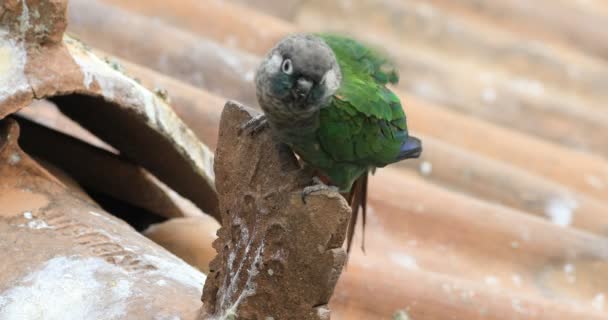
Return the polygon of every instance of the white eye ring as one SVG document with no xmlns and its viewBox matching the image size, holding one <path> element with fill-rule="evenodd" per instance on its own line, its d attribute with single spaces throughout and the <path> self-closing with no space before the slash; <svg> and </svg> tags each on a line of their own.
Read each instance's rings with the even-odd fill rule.
<svg viewBox="0 0 608 320">
<path fill-rule="evenodd" d="M 286 74 L 291 75 L 293 71 L 293 67 L 292 62 L 290 59 L 285 59 L 282 64 L 281 68 L 282 72 Z"/>
</svg>

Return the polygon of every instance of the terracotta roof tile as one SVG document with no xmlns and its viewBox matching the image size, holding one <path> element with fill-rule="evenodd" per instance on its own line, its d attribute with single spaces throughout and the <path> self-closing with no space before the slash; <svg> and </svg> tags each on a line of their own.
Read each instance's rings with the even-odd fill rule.
<svg viewBox="0 0 608 320">
<path fill-rule="evenodd" d="M 426 148 L 421 159 L 379 170 L 371 182 L 365 254 L 355 249 L 347 268 L 342 273 L 330 304 L 333 319 L 383 319 L 402 312 L 414 320 L 459 319 L 606 319 L 608 251 L 608 144 L 604 132 L 608 122 L 604 106 L 608 93 L 608 48 L 602 22 L 608 19 L 608 6 L 601 1 L 547 0 L 534 1 L 446 0 L 279 1 L 261 0 L 247 6 L 243 1 L 166 1 L 70 0 L 68 31 L 96 49 L 91 50 L 107 60 L 106 66 L 120 70 L 125 82 L 140 82 L 166 106 L 165 99 L 197 138 L 213 148 L 217 144 L 220 113 L 227 98 L 256 106 L 252 75 L 263 54 L 281 37 L 294 31 L 342 30 L 385 49 L 398 63 L 403 81 L 396 90 L 404 103 L 412 133 L 421 137 Z M 65 51 L 57 50 L 63 25 L 56 19 L 19 21 L 20 1 L 9 1 L 0 6 L 2 21 L 13 34 L 29 24 L 48 23 L 49 33 L 24 28 L 26 42 L 0 35 L 0 72 L 0 110 L 0 118 L 14 112 L 35 98 L 75 93 L 100 96 L 123 107 L 135 107 L 124 89 L 113 95 L 103 92 L 102 84 L 87 83 L 73 50 L 81 47 L 68 37 Z M 89 117 L 74 105 L 66 110 L 140 165 L 160 170 L 160 176 L 200 205 L 206 203 L 193 187 L 183 165 L 168 168 L 160 161 L 147 161 L 156 154 L 132 147 L 140 131 L 129 132 L 133 140 L 125 142 L 95 121 L 122 120 L 112 115 Z M 213 237 L 198 238 L 187 232 L 182 249 L 198 244 L 207 247 Z M 17 175 L 6 153 L 0 171 Z M 78 129 L 67 130 L 87 143 L 97 143 Z M 187 257 L 202 265 L 211 258 L 203 253 Z M 0 204 L 7 208 L 16 203 L 0 193 Z M 0 219 L 0 230 L 9 229 L 27 236 Z M 62 13 L 62 1 L 52 0 L 54 11 Z M 198 295 L 182 292 L 186 301 L 198 301 Z M 168 235 L 157 241 L 171 243 Z M 11 190 L 16 190 L 16 179 L 11 180 Z M 0 289 L 7 280 L 0 274 Z M 57 130 L 62 121 L 50 122 Z M 54 100 L 68 103 L 69 96 Z"/>
</svg>

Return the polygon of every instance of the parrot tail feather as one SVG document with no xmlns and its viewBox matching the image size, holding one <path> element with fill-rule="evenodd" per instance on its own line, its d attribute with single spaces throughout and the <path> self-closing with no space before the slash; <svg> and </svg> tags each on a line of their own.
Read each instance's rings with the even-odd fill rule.
<svg viewBox="0 0 608 320">
<path fill-rule="evenodd" d="M 346 197 L 351 208 L 351 217 L 347 231 L 347 257 L 350 253 L 356 225 L 357 223 L 359 211 L 361 210 L 362 216 L 362 243 L 361 247 L 364 253 L 365 251 L 365 231 L 367 208 L 367 196 L 368 174 L 367 172 L 355 181 L 350 192 Z"/>
</svg>

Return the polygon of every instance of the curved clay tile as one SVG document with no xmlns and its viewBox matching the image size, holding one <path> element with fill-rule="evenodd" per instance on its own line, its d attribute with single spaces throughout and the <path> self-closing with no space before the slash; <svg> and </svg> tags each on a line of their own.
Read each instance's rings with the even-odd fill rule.
<svg viewBox="0 0 608 320">
<path fill-rule="evenodd" d="M 105 211 L 85 196 L 75 192 L 40 166 L 18 147 L 19 127 L 13 119 L 0 120 L 0 228 L 0 250 L 4 256 L 0 271 L 0 319 L 144 319 L 154 316 L 166 319 L 176 318 L 195 320 L 201 307 L 200 295 L 206 276 L 137 233 L 128 225 Z"/>
<path fill-rule="evenodd" d="M 162 223 L 152 225 L 143 232 L 144 235 L 193 266 L 205 273 L 209 273 L 209 262 L 215 257 L 216 253 L 211 244 L 217 238 L 216 233 L 220 226 L 218 222 L 210 216 L 204 215 L 190 217 L 174 218 Z M 201 241 L 192 241 L 192 239 L 201 239 Z"/>
<path fill-rule="evenodd" d="M 245 79 L 252 80 L 258 61 L 255 56 L 222 46 L 218 43 L 185 30 L 175 27 L 170 24 L 141 15 L 135 15 L 128 11 L 105 3 L 101 1 L 76 0 L 70 2 L 69 9 L 70 22 L 69 31 L 74 33 L 81 39 L 92 46 L 173 77 L 183 79 L 197 87 L 204 86 L 221 95 L 243 102 L 255 101 L 255 94 L 250 91 L 243 91 L 237 86 L 226 84 L 239 84 Z M 154 35 L 143 40 L 144 35 Z"/>
<path fill-rule="evenodd" d="M 103 0 L 103 2 L 133 11 L 136 14 L 143 14 L 154 17 L 195 33 L 204 35 L 228 47 L 239 48 L 260 55 L 265 54 L 267 50 L 274 46 L 286 33 L 294 32 L 295 28 L 291 24 L 279 19 L 270 19 L 257 10 L 243 6 L 236 5 L 230 2 L 214 0 L 201 2 L 197 0 L 181 0 L 179 7 L 162 0 L 137 0 L 133 1 Z M 91 5 L 91 0 L 86 0 L 87 6 Z M 73 0 L 71 6 L 76 7 Z M 85 3 L 84 1 L 78 0 L 78 2 Z M 275 7 L 281 7 L 278 3 Z M 74 18 L 78 18 L 76 13 Z"/>
<path fill-rule="evenodd" d="M 608 225 L 608 216 L 602 213 L 608 212 L 608 205 L 592 197 L 544 177 L 542 177 L 504 161 L 495 160 L 424 134 L 418 134 L 419 138 L 424 141 L 425 151 L 419 159 L 397 163 L 396 167 L 403 167 L 415 170 L 425 179 L 488 201 L 499 203 L 541 217 L 546 217 L 553 203 L 577 203 L 576 214 L 572 217 L 571 226 L 605 236 Z M 554 221 L 559 218 L 550 216 Z"/>
<path fill-rule="evenodd" d="M 173 192 L 165 190 L 162 184 L 145 170 L 120 155 L 92 146 L 78 139 L 56 131 L 22 117 L 15 117 L 21 129 L 20 146 L 30 155 L 38 159 L 42 159 L 56 166 L 75 179 L 84 188 L 105 194 L 114 198 L 164 217 L 180 217 L 194 213 L 193 209 L 188 210 L 180 206 L 181 201 L 173 196 Z M 201 215 L 200 211 L 193 214 Z"/>
<path fill-rule="evenodd" d="M 173 189 L 190 199 L 203 210 L 211 214 L 217 214 L 217 197 L 214 190 L 213 155 L 182 122 L 162 98 L 151 92 L 110 64 L 94 55 L 88 48 L 77 40 L 63 34 L 61 26 L 65 27 L 65 1 L 27 2 L 4 3 L 4 17 L 11 29 L 0 34 L 0 40 L 3 62 L 8 68 L 0 77 L 0 119 L 29 104 L 34 99 L 52 99 L 64 113 L 119 150 L 121 154 L 148 169 Z"/>
<path fill-rule="evenodd" d="M 482 6 L 475 0 L 465 0 L 451 1 L 439 0 L 432 0 L 444 6 L 458 7 L 478 15 L 483 15 L 497 23 L 513 29 L 540 37 L 545 37 L 549 39 L 555 39 L 565 44 L 571 43 L 575 46 L 603 58 L 608 57 L 608 46 L 604 40 L 608 36 L 608 32 L 603 28 L 596 28 L 604 23 L 608 14 L 608 7 L 604 1 L 539 1 L 531 2 L 524 0 L 513 0 L 505 2 L 485 1 Z"/>
<path fill-rule="evenodd" d="M 569 95 L 550 89 L 551 99 L 528 99 L 536 112 L 559 101 L 559 118 L 543 111 L 528 116 L 520 110 L 501 109 L 502 127 L 484 121 L 479 113 L 459 114 L 401 93 L 412 129 L 425 135 L 426 156 L 420 162 L 406 165 L 422 174 L 396 168 L 381 169 L 371 180 L 366 255 L 354 249 L 348 269 L 341 276 L 330 304 L 334 319 L 402 319 L 425 320 L 448 319 L 605 319 L 608 257 L 604 211 L 607 202 L 608 166 L 604 157 L 567 148 L 572 141 L 558 141 L 562 146 L 517 132 L 524 129 L 555 141 L 560 128 L 584 133 L 579 138 L 593 133 L 596 111 L 586 106 L 577 110 Z M 152 1 L 148 8 L 142 0 L 119 5 L 132 13 L 107 6 L 118 1 L 75 1 L 73 19 L 89 43 L 190 83 L 185 84 L 124 61 L 123 66 L 149 87 L 163 86 L 168 90 L 176 111 L 208 145 L 215 145 L 221 99 L 192 85 L 255 105 L 250 69 L 269 42 L 261 33 L 266 24 L 275 36 L 298 27 L 236 6 L 211 3 L 186 1 L 183 7 Z M 526 34 L 514 36 L 502 31 L 514 23 L 495 19 L 503 7 L 515 20 L 529 24 L 537 16 L 547 23 L 514 29 L 524 30 L 552 28 L 560 23 L 555 19 L 569 1 L 541 1 L 542 9 L 529 13 L 515 9 L 525 1 L 499 2 L 463 0 L 394 1 L 382 0 L 374 3 L 393 4 L 413 15 L 377 17 L 368 7 L 360 12 L 364 18 L 372 16 L 383 27 L 412 17 L 411 42 L 395 43 L 392 50 L 416 48 L 416 52 L 399 58 L 415 72 L 424 67 L 426 49 L 434 55 L 429 74 L 439 74 L 445 89 L 442 98 L 460 98 L 471 111 L 488 112 L 478 100 L 493 101 L 508 94 L 515 102 L 530 93 L 518 87 L 476 92 L 484 87 L 466 88 L 466 94 L 455 96 L 461 86 L 470 84 L 471 69 L 450 67 L 451 60 L 470 59 L 496 69 L 505 68 L 534 73 L 557 88 L 573 86 L 584 95 L 602 96 L 603 63 L 585 56 L 576 48 L 565 51 L 540 51 L 542 63 L 534 60 L 539 54 L 520 49 L 509 51 L 526 61 L 510 64 L 497 66 L 487 62 L 504 45 L 518 45 L 529 39 Z M 299 265 L 256 254 L 265 243 L 256 238 L 251 247 L 233 245 L 256 225 L 250 222 L 260 201 L 259 190 L 236 183 L 225 183 L 219 192 L 245 188 L 250 191 L 229 207 L 247 210 L 245 223 L 229 216 L 216 247 L 222 254 L 216 259 L 206 293 L 209 311 L 226 312 L 243 296 L 242 312 L 262 318 L 273 314 L 260 306 L 272 299 L 317 300 L 323 317 L 328 317 L 325 306 L 331 289 L 305 277 L 316 288 L 294 292 L 273 282 L 279 274 L 266 268 L 273 263 L 277 270 L 297 273 Z M 17 245 L 0 249 L 8 251 L 19 248 L 41 262 L 50 245 L 40 240 L 51 224 L 38 216 L 37 198 L 23 198 L 12 191 L 0 193 L 0 218 L 0 233 L 10 229 L 9 237 L 20 231 Z M 18 76 L 20 70 L 68 75 L 76 79 L 69 88 L 92 84 L 83 91 L 101 97 L 104 84 L 83 76 L 82 70 L 52 63 L 31 64 L 28 55 L 20 55 L 19 40 L 2 35 L 1 59 L 9 57 L 11 64 L 0 63 L 0 68 Z M 132 127 L 132 118 L 100 112 L 93 120 L 80 106 L 104 108 L 109 104 L 75 95 L 54 99 L 64 111 L 99 132 L 121 150 L 140 153 L 98 123 L 114 119 Z M 193 258 L 182 252 L 192 246 L 208 246 L 210 240 L 187 232 L 187 227 L 170 222 L 162 226 L 183 237 L 174 241 L 166 234 L 157 240 L 195 262 L 208 260 L 205 250 Z M 0 100 L 6 105 L 29 99 L 28 78 L 0 76 Z M 327 26 L 344 22 L 334 10 L 296 18 L 300 25 Z M 172 289 L 162 291 L 184 300 L 184 308 L 199 306 L 197 292 L 169 281 Z M 158 250 L 125 227 L 110 234 L 146 251 Z M 230 278 L 224 277 L 229 261 L 239 261 L 248 270 Z M 0 159 L 0 170 L 8 170 L 26 156 L 8 154 Z M 89 55 L 74 41 L 64 50 L 71 56 Z M 457 27 L 438 41 L 434 37 L 437 26 Z M 584 35 L 575 41 L 598 49 L 600 45 L 587 42 L 602 32 Z M 585 30 L 587 23 L 576 26 L 565 19 L 559 30 Z M 323 2 L 346 7 L 344 13 L 364 1 Z M 161 13 L 162 24 L 132 12 Z M 205 38 L 252 52 L 226 51 Z M 7 194 L 32 206 L 34 212 L 2 197 Z M 9 267 L 30 266 L 19 253 Z M 2 9 L 18 10 L 21 1 L 11 0 L 2 5 Z M 81 254 L 82 247 L 60 249 L 60 254 Z M 222 39 L 226 32 L 238 32 L 238 42 Z M 77 241 L 59 236 L 58 245 L 71 246 Z M 112 229 L 116 226 L 92 220 L 89 225 Z M 436 59 L 445 55 L 447 68 L 437 68 Z M 117 92 L 128 102 L 133 97 L 128 89 Z M 117 268 L 120 288 L 125 286 L 123 269 Z M 603 141 L 601 131 L 591 141 L 601 148 Z M 378 39 L 394 39 L 382 27 Z M 25 39 L 53 39 L 43 35 L 26 35 Z M 19 282 L 16 290 L 10 291 L 12 299 L 26 284 Z M 40 184 L 56 183 L 46 173 Z M 0 273 L 0 284 L 4 284 L 11 273 Z M 224 183 L 234 179 L 224 167 Z M 252 20 L 262 27 L 244 30 Z M 211 18 L 196 21 L 201 10 Z M 84 217 L 73 214 L 70 221 L 82 222 Z M 260 218 L 264 227 L 268 218 L 261 209 Z M 40 273 L 24 274 L 19 274 L 36 280 Z M 512 101 L 505 99 L 495 106 L 508 106 Z M 229 25 L 222 17 L 240 19 Z M 61 58 L 66 53 L 44 49 Z M 38 93 L 43 94 L 45 89 L 32 82 Z M 326 294 L 301 296 L 316 290 Z M 75 233 L 74 229 L 59 228 L 60 232 Z M 138 284 L 143 291 L 157 287 Z M 136 127 L 136 132 L 147 134 L 146 128 Z M 482 15 L 493 23 L 479 23 Z M 255 169 L 241 175 L 255 177 Z M 62 42 L 45 41 L 43 47 Z M 268 262 L 256 266 L 257 257 Z M 237 142 L 224 147 L 239 149 Z M 538 218 L 545 213 L 554 221 Z M 134 279 L 146 281 L 145 277 L 135 274 Z M 575 13 L 577 22 L 586 15 Z M 562 68 L 575 63 L 578 69 Z M 250 161 L 238 167 L 253 167 Z M 107 287 L 99 295 L 108 297 Z M 291 278 L 299 286 L 303 280 Z M 230 162 L 242 161 L 228 156 Z M 60 93 L 62 84 L 53 88 Z M 84 213 L 91 207 L 79 207 Z M 150 293 L 154 302 L 158 293 Z"/>
</svg>

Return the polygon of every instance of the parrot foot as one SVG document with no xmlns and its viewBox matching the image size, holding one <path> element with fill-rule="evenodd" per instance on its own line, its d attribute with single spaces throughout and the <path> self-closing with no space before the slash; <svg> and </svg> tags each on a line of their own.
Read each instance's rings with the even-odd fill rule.
<svg viewBox="0 0 608 320">
<path fill-rule="evenodd" d="M 306 203 L 306 198 L 310 195 L 319 192 L 326 191 L 339 192 L 339 188 L 335 186 L 329 186 L 324 183 L 317 177 L 313 177 L 313 179 L 314 185 L 305 187 L 301 193 L 302 201 L 305 205 Z"/>
<path fill-rule="evenodd" d="M 259 114 L 245 123 L 246 124 L 242 125 L 239 131 L 239 136 L 244 131 L 246 131 L 250 136 L 254 136 L 265 129 L 269 127 L 269 125 L 265 115 L 263 114 Z"/>
</svg>

